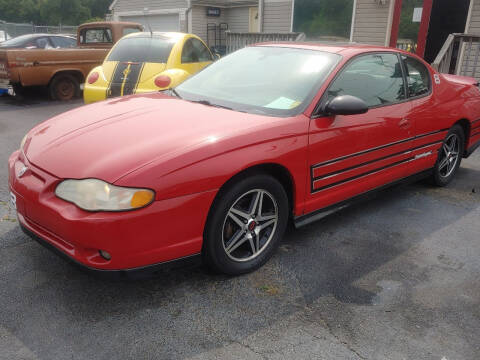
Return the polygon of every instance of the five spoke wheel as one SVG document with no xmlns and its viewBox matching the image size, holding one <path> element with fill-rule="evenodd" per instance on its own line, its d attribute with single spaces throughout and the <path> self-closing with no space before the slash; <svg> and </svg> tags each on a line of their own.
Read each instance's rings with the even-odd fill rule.
<svg viewBox="0 0 480 360">
<path fill-rule="evenodd" d="M 240 196 L 234 203 L 229 210 L 224 221 L 222 235 L 222 240 L 225 251 L 229 258 L 235 261 L 249 261 L 259 256 L 268 245 L 275 233 L 278 222 L 278 206 L 273 196 L 265 190 L 255 189 L 247 192 Z"/>
<path fill-rule="evenodd" d="M 452 174 L 456 167 L 457 163 L 459 159 L 460 149 L 460 142 L 458 138 L 457 134 L 453 133 L 448 136 L 443 145 L 441 150 L 438 168 L 440 176 L 447 178 Z"/>
</svg>

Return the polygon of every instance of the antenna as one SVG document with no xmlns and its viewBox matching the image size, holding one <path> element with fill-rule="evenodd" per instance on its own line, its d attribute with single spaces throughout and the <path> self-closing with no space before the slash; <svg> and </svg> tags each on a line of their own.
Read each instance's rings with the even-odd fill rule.
<svg viewBox="0 0 480 360">
<path fill-rule="evenodd" d="M 153 38 L 153 34 L 152 29 L 150 25 L 149 17 L 147 16 L 149 12 L 149 8 L 148 7 L 144 7 L 143 11 L 145 19 L 146 22 L 151 35 Z"/>
</svg>

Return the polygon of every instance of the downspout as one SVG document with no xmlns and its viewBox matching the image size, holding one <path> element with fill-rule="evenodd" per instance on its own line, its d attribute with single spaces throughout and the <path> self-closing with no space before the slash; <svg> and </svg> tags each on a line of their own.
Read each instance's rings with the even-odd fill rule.
<svg viewBox="0 0 480 360">
<path fill-rule="evenodd" d="M 264 20 L 264 0 L 259 0 L 259 32 L 263 32 L 264 26 L 263 22 Z"/>
<path fill-rule="evenodd" d="M 187 8 L 185 12 L 186 16 L 187 27 L 187 31 L 188 33 L 192 33 L 192 20 L 191 16 L 192 6 L 192 0 L 187 0 Z"/>
<path fill-rule="evenodd" d="M 350 37 L 350 42 L 353 42 L 355 26 L 356 15 L 357 1 L 358 0 L 354 0 L 353 7 L 351 22 Z"/>
</svg>

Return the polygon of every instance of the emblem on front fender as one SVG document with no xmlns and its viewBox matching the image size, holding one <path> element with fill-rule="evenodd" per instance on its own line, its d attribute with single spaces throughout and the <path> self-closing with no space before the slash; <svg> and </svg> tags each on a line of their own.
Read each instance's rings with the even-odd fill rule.
<svg viewBox="0 0 480 360">
<path fill-rule="evenodd" d="M 17 177 L 20 178 L 25 174 L 28 169 L 28 167 L 24 165 L 19 171 L 17 174 Z"/>
</svg>

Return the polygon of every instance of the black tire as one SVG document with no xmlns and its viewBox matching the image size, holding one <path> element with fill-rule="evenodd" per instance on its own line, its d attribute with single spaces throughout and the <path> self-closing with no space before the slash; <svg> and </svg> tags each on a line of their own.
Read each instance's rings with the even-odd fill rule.
<svg viewBox="0 0 480 360">
<path fill-rule="evenodd" d="M 289 214 L 288 198 L 284 188 L 275 178 L 265 174 L 258 174 L 243 179 L 228 186 L 218 194 L 210 211 L 204 233 L 204 240 L 202 254 L 204 262 L 215 271 L 231 275 L 239 275 L 256 270 L 270 259 L 283 236 L 288 222 Z M 254 197 L 262 198 L 263 202 L 257 201 L 261 209 L 258 215 L 258 205 L 255 206 L 255 213 L 250 220 L 237 216 L 237 220 L 241 220 L 245 225 L 244 231 L 231 217 L 231 210 L 238 211 L 242 205 L 248 204 L 249 209 L 253 209 Z M 262 229 L 263 226 L 273 221 L 276 215 L 276 222 Z M 241 238 L 234 244 L 235 233 Z M 236 249 L 233 245 L 241 243 Z M 229 238 L 227 229 L 232 234 Z M 243 240 L 250 236 L 251 240 Z M 229 254 L 229 240 L 231 252 Z"/>
<path fill-rule="evenodd" d="M 12 86 L 14 94 L 15 97 L 19 100 L 23 100 L 25 91 L 23 87 L 19 84 L 13 84 Z"/>
<path fill-rule="evenodd" d="M 460 166 L 464 151 L 465 137 L 463 128 L 457 124 L 451 128 L 445 138 L 441 148 L 438 153 L 438 157 L 433 172 L 431 179 L 431 182 L 435 185 L 441 187 L 448 185 L 455 176 Z M 456 146 L 454 150 L 450 151 L 449 150 L 452 139 L 456 139 Z M 454 160 L 452 160 L 453 156 L 455 156 Z"/>
<path fill-rule="evenodd" d="M 51 82 L 49 86 L 49 91 L 51 99 L 54 100 L 66 101 L 71 100 L 80 96 L 80 86 L 79 82 L 73 75 L 67 74 L 57 74 Z"/>
</svg>

